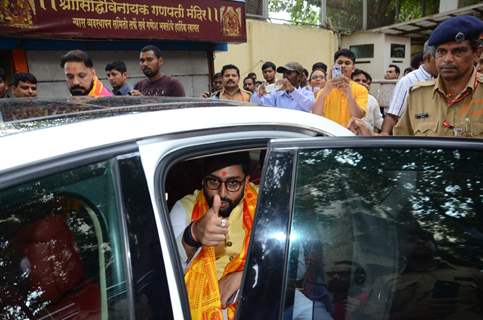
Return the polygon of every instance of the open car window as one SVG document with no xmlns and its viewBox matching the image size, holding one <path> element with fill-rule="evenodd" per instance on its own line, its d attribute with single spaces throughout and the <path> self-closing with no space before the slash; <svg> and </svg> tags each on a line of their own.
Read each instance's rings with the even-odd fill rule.
<svg viewBox="0 0 483 320">
<path fill-rule="evenodd" d="M 121 231 L 116 195 L 114 188 L 110 163 L 102 162 L 42 178 L 7 189 L 2 190 L 0 194 L 0 275 L 0 313 L 8 319 L 39 319 L 43 318 L 56 319 L 77 318 L 120 319 L 127 318 L 125 270 L 122 263 L 124 258 L 121 243 L 117 238 Z"/>
<path fill-rule="evenodd" d="M 482 169 L 483 154 L 479 151 L 460 149 L 417 148 L 405 149 L 375 148 L 317 149 L 300 149 L 297 154 L 293 217 L 290 228 L 288 268 L 285 280 L 285 303 L 283 309 L 284 319 L 482 319 L 483 270 Z"/>
</svg>

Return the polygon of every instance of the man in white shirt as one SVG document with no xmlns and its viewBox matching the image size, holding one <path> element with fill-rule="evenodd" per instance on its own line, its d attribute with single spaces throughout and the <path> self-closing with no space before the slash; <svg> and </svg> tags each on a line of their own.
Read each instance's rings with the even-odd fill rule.
<svg viewBox="0 0 483 320">
<path fill-rule="evenodd" d="M 429 46 L 427 42 L 424 44 L 423 55 L 423 62 L 417 70 L 411 72 L 402 78 L 397 84 L 388 110 L 384 118 L 381 134 L 386 135 L 392 134 L 392 130 L 406 109 L 406 101 L 411 87 L 417 82 L 427 81 L 433 79 L 437 74 L 434 57 L 434 47 Z"/>
<path fill-rule="evenodd" d="M 370 127 L 373 131 L 377 130 L 378 133 L 381 130 L 383 121 L 383 117 L 381 113 L 379 104 L 376 98 L 369 93 L 368 98 L 367 111 L 365 117 L 361 119 L 368 123 Z M 360 69 L 356 69 L 351 76 L 352 80 L 366 87 L 369 92 L 370 86 L 372 82 L 372 77 L 365 71 Z"/>
</svg>

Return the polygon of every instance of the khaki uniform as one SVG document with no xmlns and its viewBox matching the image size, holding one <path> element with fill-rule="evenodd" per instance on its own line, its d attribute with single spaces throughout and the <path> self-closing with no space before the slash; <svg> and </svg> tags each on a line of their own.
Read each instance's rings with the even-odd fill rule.
<svg viewBox="0 0 483 320">
<path fill-rule="evenodd" d="M 242 89 L 240 89 L 233 94 L 232 95 L 227 92 L 223 89 L 222 89 L 219 94 L 219 99 L 230 100 L 234 100 L 244 102 L 250 102 L 251 94 L 250 92 Z"/>
<path fill-rule="evenodd" d="M 394 135 L 435 136 L 459 136 L 483 138 L 483 75 L 479 74 L 475 70 L 467 84 L 465 90 L 455 97 L 449 97 L 444 91 L 440 78 L 425 82 L 418 82 L 410 89 L 410 93 L 407 100 L 407 109 L 394 128 Z"/>
</svg>

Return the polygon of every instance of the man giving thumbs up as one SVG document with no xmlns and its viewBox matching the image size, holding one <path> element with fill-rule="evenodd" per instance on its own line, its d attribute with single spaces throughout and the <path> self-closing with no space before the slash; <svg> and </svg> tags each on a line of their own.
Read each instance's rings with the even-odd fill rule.
<svg viewBox="0 0 483 320">
<path fill-rule="evenodd" d="M 249 154 L 243 152 L 210 157 L 205 159 L 202 188 L 176 202 L 170 214 L 182 262 L 187 264 L 185 275 L 185 281 L 189 299 L 192 319 L 224 319 L 222 310 L 228 308 L 227 317 L 233 318 L 236 305 L 236 296 L 240 287 L 255 209 L 257 194 L 257 187 L 249 182 Z"/>
</svg>

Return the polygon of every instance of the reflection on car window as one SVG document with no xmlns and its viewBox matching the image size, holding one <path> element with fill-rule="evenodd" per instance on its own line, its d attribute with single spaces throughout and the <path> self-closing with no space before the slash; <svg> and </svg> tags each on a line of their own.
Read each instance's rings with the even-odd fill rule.
<svg viewBox="0 0 483 320">
<path fill-rule="evenodd" d="M 0 192 L 0 313 L 8 319 L 82 319 L 93 318 L 104 319 L 111 318 L 122 319 L 127 317 L 126 306 L 126 289 L 120 244 L 115 238 L 119 232 L 118 217 L 109 164 L 100 163 L 29 182 Z"/>
<path fill-rule="evenodd" d="M 483 302 L 483 224 L 480 215 L 483 211 L 482 198 L 482 153 L 468 150 L 416 149 L 337 149 L 333 150 L 302 150 L 298 155 L 294 213 L 291 229 L 284 319 L 481 319 Z"/>
</svg>

